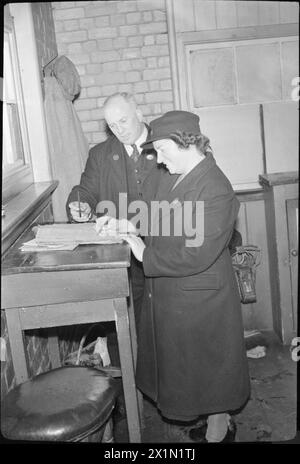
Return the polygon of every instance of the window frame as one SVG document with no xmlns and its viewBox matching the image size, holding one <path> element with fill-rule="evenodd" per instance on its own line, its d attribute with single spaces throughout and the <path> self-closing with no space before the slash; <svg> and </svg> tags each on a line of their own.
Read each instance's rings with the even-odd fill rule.
<svg viewBox="0 0 300 464">
<path fill-rule="evenodd" d="M 11 58 L 12 70 L 14 77 L 14 85 L 15 89 L 19 120 L 19 126 L 22 142 L 23 160 L 6 169 L 2 165 L 2 203 L 6 203 L 11 199 L 23 191 L 34 182 L 31 158 L 30 147 L 24 101 L 20 69 L 14 24 L 14 21 L 6 4 L 5 9 L 4 33 L 8 35 L 9 46 L 9 50 Z M 3 94 L 3 107 L 5 104 Z M 3 78 L 3 88 L 5 83 Z"/>
</svg>

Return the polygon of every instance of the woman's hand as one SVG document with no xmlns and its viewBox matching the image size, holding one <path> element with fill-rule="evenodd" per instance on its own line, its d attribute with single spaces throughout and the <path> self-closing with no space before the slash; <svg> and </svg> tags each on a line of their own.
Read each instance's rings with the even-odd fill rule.
<svg viewBox="0 0 300 464">
<path fill-rule="evenodd" d="M 134 225 L 129 221 L 125 219 L 121 219 L 119 220 L 109 216 L 102 216 L 96 220 L 95 228 L 97 233 L 101 235 L 101 232 L 105 232 L 109 234 L 136 234 L 136 229 Z"/>
<path fill-rule="evenodd" d="M 143 261 L 143 256 L 144 250 L 146 247 L 142 239 L 139 237 L 132 235 L 128 236 L 122 236 L 123 240 L 127 242 L 130 246 L 133 253 L 137 260 L 141 262 Z"/>
</svg>

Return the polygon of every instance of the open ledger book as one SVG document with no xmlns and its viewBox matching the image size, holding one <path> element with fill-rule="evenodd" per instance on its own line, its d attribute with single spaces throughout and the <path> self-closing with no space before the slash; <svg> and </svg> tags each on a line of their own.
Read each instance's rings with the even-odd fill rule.
<svg viewBox="0 0 300 464">
<path fill-rule="evenodd" d="M 20 249 L 23 251 L 39 251 L 62 250 L 72 250 L 81 244 L 108 244 L 121 243 L 123 239 L 124 235 L 117 232 L 107 232 L 105 231 L 98 234 L 95 229 L 95 223 L 74 223 L 70 224 L 64 223 L 59 224 L 40 225 L 35 228 L 36 237 L 28 242 L 24 243 Z"/>
</svg>

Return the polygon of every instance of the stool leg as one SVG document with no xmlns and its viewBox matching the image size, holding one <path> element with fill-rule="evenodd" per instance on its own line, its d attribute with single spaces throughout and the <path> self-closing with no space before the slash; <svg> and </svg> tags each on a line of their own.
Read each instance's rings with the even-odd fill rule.
<svg viewBox="0 0 300 464">
<path fill-rule="evenodd" d="M 113 428 L 113 422 L 112 417 L 110 417 L 104 426 L 99 429 L 95 432 L 81 440 L 79 440 L 83 442 L 96 443 L 114 443 Z"/>
<path fill-rule="evenodd" d="M 107 422 L 105 426 L 103 436 L 101 442 L 104 443 L 114 443 L 113 428 L 113 421 L 111 417 Z"/>
</svg>

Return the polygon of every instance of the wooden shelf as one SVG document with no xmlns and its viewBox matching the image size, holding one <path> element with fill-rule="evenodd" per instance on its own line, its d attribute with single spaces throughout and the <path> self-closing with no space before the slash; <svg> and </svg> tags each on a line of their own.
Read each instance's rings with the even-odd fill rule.
<svg viewBox="0 0 300 464">
<path fill-rule="evenodd" d="M 5 216 L 2 217 L 2 231 L 1 235 L 2 249 L 2 256 L 7 250 L 24 231 L 51 202 L 51 195 L 57 187 L 59 181 L 52 181 L 50 182 L 44 182 L 34 183 L 21 193 L 12 199 L 5 205 Z"/>
<path fill-rule="evenodd" d="M 259 176 L 259 181 L 263 186 L 267 186 L 271 187 L 271 186 L 287 184 L 297 183 L 299 179 L 299 175 L 297 171 L 291 171 L 289 172 L 282 172 L 267 174 L 263 174 Z"/>
</svg>

